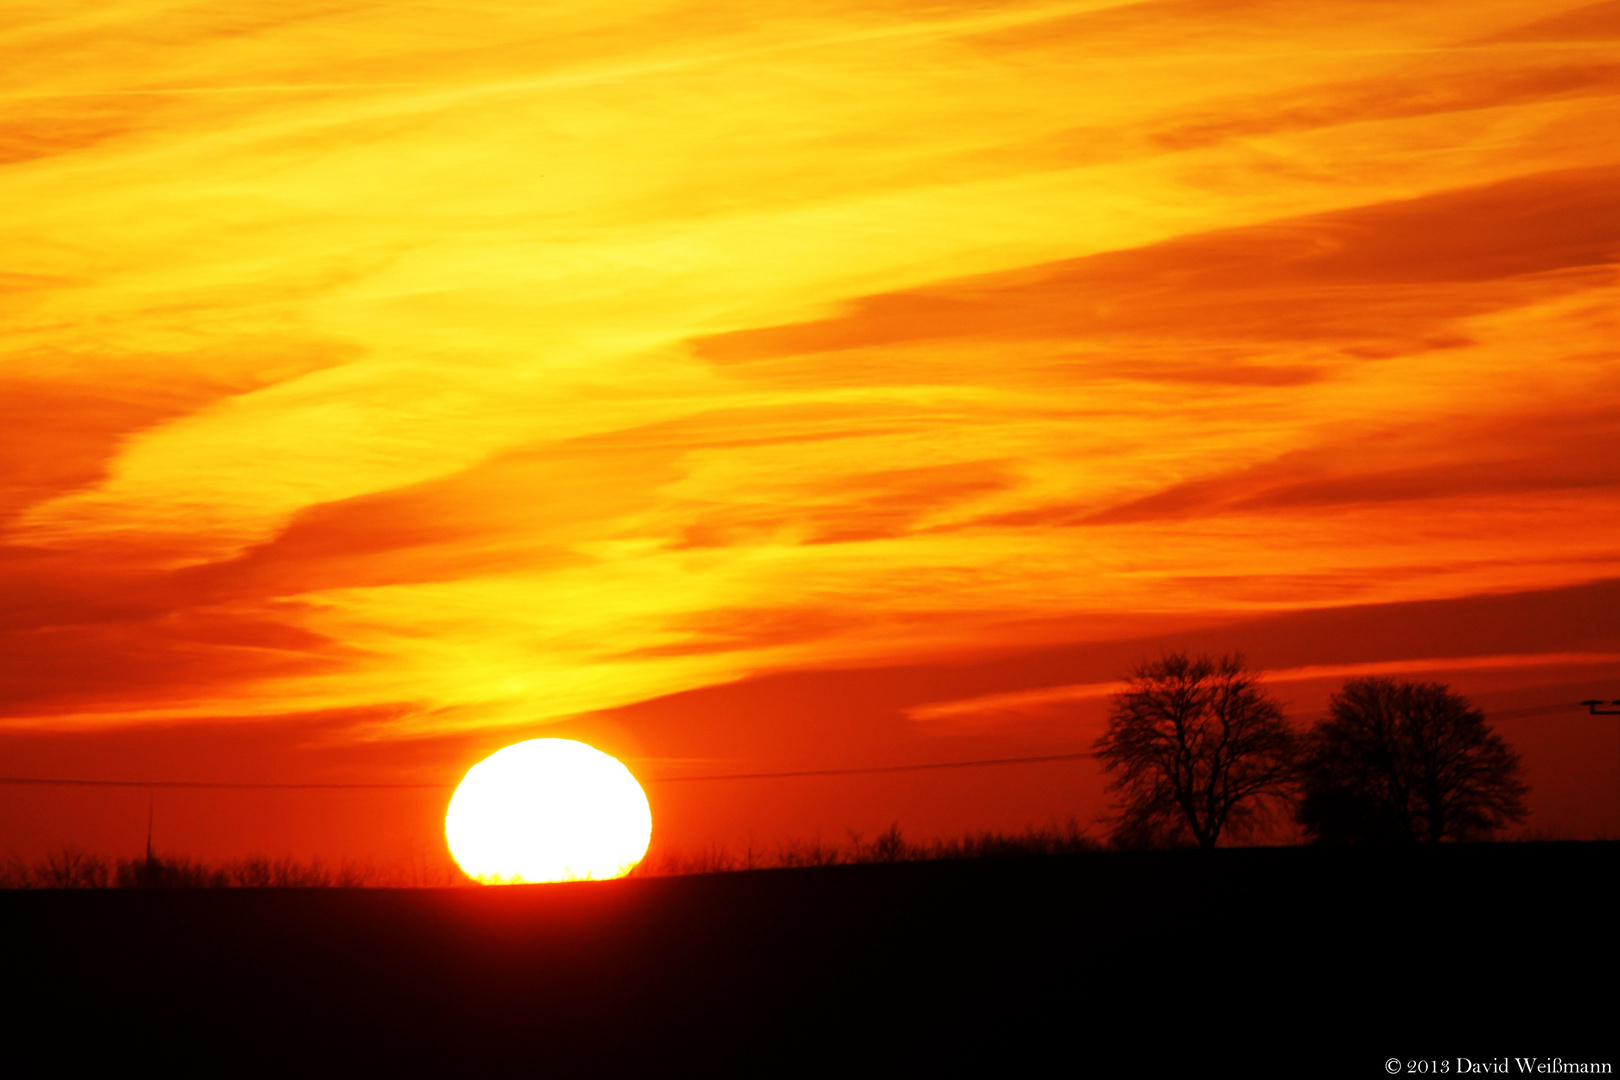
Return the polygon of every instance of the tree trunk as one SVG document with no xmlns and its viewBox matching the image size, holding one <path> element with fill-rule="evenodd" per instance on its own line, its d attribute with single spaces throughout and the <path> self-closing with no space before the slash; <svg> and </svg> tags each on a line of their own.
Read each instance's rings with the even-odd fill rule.
<svg viewBox="0 0 1620 1080">
<path fill-rule="evenodd" d="M 1429 841 L 1439 843 L 1443 838 L 1445 831 L 1445 814 L 1444 803 L 1437 777 L 1431 775 L 1427 781 L 1426 797 Z"/>
</svg>

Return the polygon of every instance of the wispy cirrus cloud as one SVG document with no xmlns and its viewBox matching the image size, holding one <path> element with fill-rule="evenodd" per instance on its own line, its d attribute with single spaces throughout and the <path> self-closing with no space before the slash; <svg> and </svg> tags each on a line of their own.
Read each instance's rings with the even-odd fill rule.
<svg viewBox="0 0 1620 1080">
<path fill-rule="evenodd" d="M 529 725 L 775 672 L 1047 646 L 1094 627 L 1567 586 L 1620 574 L 1613 537 L 1615 332 L 1619 154 L 1598 136 L 1620 118 L 1620 80 L 1600 51 L 1613 5 L 1280 3 L 860 4 L 787 12 L 722 3 L 540 8 L 491 0 L 456 10 L 290 0 L 232 12 L 163 3 L 27 13 L 0 35 L 9 118 L 0 129 L 0 199 L 28 210 L 0 226 L 0 398 L 7 714 L 13 723 L 103 725 L 300 712 L 377 717 L 366 738 Z"/>
</svg>

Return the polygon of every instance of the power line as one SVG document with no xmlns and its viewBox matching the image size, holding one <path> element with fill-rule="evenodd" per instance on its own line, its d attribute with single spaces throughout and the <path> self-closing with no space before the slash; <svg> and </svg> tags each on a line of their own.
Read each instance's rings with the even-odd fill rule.
<svg viewBox="0 0 1620 1080">
<path fill-rule="evenodd" d="M 271 783 L 192 781 L 108 780 L 0 776 L 0 784 L 35 786 L 68 786 L 134 788 L 251 790 L 444 790 L 456 785 L 441 783 Z M 1096 757 L 1092 752 L 1078 751 L 1055 754 L 880 766 L 647 778 L 647 783 L 674 783 L 796 778 L 890 773 L 1015 765 L 1074 760 Z M 1491 712 L 1487 717 L 1497 720 L 1528 718 L 1571 710 L 1580 707 L 1572 704 L 1554 704 Z"/>
<path fill-rule="evenodd" d="M 1556 704 L 1548 705 L 1534 706 L 1517 709 L 1493 711 L 1486 714 L 1487 720 L 1500 720 L 1536 717 L 1555 713 L 1573 711 L 1578 712 L 1582 706 L 1578 704 Z M 1578 713 L 1584 717 L 1586 713 Z"/>
<path fill-rule="evenodd" d="M 112 780 L 17 777 L 0 777 L 0 784 L 47 786 L 78 786 L 132 788 L 228 789 L 264 790 L 349 789 L 440 789 L 451 786 L 440 783 L 267 783 L 184 781 Z"/>
<path fill-rule="evenodd" d="M 382 789 L 415 790 L 445 789 L 456 785 L 438 783 L 251 783 L 184 781 L 99 780 L 63 778 L 0 777 L 0 784 L 43 786 L 77 786 L 131 788 L 225 789 L 238 790 L 363 790 Z M 1089 752 L 1072 752 L 1063 754 L 866 767 L 648 778 L 649 783 L 669 783 L 763 779 L 868 774 L 1008 765 L 1081 759 L 1095 756 Z"/>
<path fill-rule="evenodd" d="M 1075 752 L 1062 754 L 886 766 L 776 772 L 656 778 L 650 782 L 660 783 L 808 777 L 900 772 L 1018 764 L 1081 759 L 1095 757 L 1092 752 Z"/>
</svg>

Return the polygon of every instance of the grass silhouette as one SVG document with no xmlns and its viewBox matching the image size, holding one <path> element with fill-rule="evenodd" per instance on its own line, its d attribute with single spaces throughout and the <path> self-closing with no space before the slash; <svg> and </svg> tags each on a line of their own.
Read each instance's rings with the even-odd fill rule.
<svg viewBox="0 0 1620 1080">
<path fill-rule="evenodd" d="M 845 844 L 830 843 L 817 836 L 809 841 L 783 843 L 764 853 L 751 844 L 738 851 L 714 844 L 689 854 L 669 847 L 655 850 L 634 869 L 630 876 L 665 876 L 763 869 L 951 859 L 991 858 L 1059 854 L 1098 850 L 1102 848 L 1074 818 L 1065 823 L 1046 827 L 1030 826 L 1020 833 L 972 832 L 957 837 L 915 842 L 906 839 L 897 823 L 868 840 L 860 833 L 851 831 Z"/>
<path fill-rule="evenodd" d="M 185 857 L 152 855 L 137 859 L 111 860 L 68 844 L 31 863 L 14 855 L 0 865 L 0 889 L 190 888 L 352 888 L 373 887 L 418 888 L 472 884 L 454 865 L 381 865 L 346 859 L 332 865 L 320 859 L 274 858 L 258 855 L 215 863 Z"/>
<path fill-rule="evenodd" d="M 428 888 L 474 884 L 451 860 L 418 859 L 404 865 L 344 860 L 337 863 L 260 855 L 218 862 L 155 854 L 128 860 L 110 859 L 68 844 L 31 863 L 14 855 L 0 866 L 0 889 L 177 888 Z M 897 823 L 869 839 L 852 830 L 844 844 L 825 842 L 819 835 L 809 841 L 781 843 L 767 849 L 750 842 L 739 850 L 712 844 L 688 853 L 669 847 L 654 849 L 629 876 L 658 877 L 766 869 L 952 859 L 1000 858 L 1060 854 L 1097 850 L 1101 847 L 1075 819 L 1060 825 L 1029 827 L 1021 833 L 971 832 L 958 837 L 921 841 L 907 840 Z"/>
<path fill-rule="evenodd" d="M 419 854 L 409 862 L 385 864 L 345 859 L 337 862 L 257 855 L 214 863 L 175 855 L 123 860 L 109 859 L 74 845 L 65 845 L 30 863 L 15 855 L 0 863 L 0 889 L 197 888 L 444 888 L 476 885 L 446 854 L 435 856 Z M 714 843 L 689 851 L 667 846 L 654 847 L 627 877 L 664 877 L 731 873 L 744 871 L 861 864 L 1035 857 L 1102 851 L 1119 846 L 1096 841 L 1073 817 L 1066 822 L 1014 832 L 983 831 L 923 841 L 908 840 L 897 823 L 870 838 L 850 830 L 844 843 L 828 842 L 818 835 L 807 841 L 781 842 L 767 849 L 751 841 L 737 849 Z M 1612 839 L 1606 832 L 1594 838 L 1557 830 L 1527 828 L 1499 839 L 1508 843 L 1606 842 Z"/>
</svg>

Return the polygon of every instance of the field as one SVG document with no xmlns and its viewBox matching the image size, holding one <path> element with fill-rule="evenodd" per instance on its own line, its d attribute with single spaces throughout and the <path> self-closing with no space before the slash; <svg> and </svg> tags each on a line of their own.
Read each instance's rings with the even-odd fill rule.
<svg viewBox="0 0 1620 1080">
<path fill-rule="evenodd" d="M 682 1074 L 730 1062 L 760 1074 L 853 1067 L 854 1062 L 1028 1061 L 1059 1052 L 1065 1075 L 1112 1062 L 1111 1075 L 1152 1074 L 1169 1062 L 1238 1074 L 1377 1075 L 1388 1057 L 1482 1060 L 1512 1054 L 1613 1059 L 1612 980 L 1617 958 L 1613 886 L 1620 844 L 1520 843 L 1385 849 L 1272 848 L 963 859 L 808 867 L 509 888 L 16 890 L 0 893 L 7 978 L 23 999 L 8 1015 L 15 1034 L 71 1061 L 158 1059 L 227 1071 L 433 1069 L 459 1074 L 510 1065 L 530 1074 L 649 1066 Z"/>
</svg>

